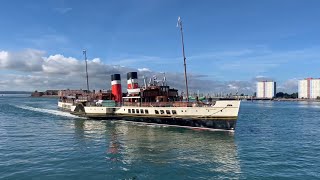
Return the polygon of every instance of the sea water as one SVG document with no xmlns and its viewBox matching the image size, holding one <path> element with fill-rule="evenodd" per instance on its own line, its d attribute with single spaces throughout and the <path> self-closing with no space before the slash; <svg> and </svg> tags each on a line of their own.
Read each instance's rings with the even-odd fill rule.
<svg viewBox="0 0 320 180">
<path fill-rule="evenodd" d="M 57 98 L 31 98 L 24 95 L 7 95 L 0 97 L 0 179 L 160 179 L 315 179 L 320 178 L 320 103 L 296 102 L 274 102 L 270 101 L 260 102 L 242 102 L 237 125 L 235 132 L 207 131 L 201 131 L 175 127 L 139 124 L 125 121 L 100 121 L 84 119 L 57 110 Z"/>
</svg>

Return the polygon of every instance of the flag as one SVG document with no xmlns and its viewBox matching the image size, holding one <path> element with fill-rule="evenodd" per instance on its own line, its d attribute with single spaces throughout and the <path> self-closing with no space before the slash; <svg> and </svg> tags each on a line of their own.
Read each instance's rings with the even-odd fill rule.
<svg viewBox="0 0 320 180">
<path fill-rule="evenodd" d="M 163 78 L 163 82 L 167 81 L 166 80 L 166 77 L 164 72 L 163 74 L 164 75 Z"/>
<path fill-rule="evenodd" d="M 180 16 L 178 18 L 177 27 L 181 26 L 179 27 L 181 27 L 182 22 Z"/>
</svg>

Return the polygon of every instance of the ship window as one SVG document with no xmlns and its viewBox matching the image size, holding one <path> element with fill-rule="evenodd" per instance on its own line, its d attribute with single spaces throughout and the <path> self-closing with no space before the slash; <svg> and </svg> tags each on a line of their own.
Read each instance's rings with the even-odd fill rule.
<svg viewBox="0 0 320 180">
<path fill-rule="evenodd" d="M 164 114 L 164 110 L 160 110 L 160 113 L 163 114 Z"/>
<path fill-rule="evenodd" d="M 171 110 L 166 110 L 166 114 L 171 114 L 170 111 Z"/>
<path fill-rule="evenodd" d="M 135 109 L 132 109 L 132 113 L 135 113 Z"/>
<path fill-rule="evenodd" d="M 227 106 L 232 106 L 232 104 L 228 104 Z"/>
<path fill-rule="evenodd" d="M 180 111 L 183 112 L 183 110 Z"/>
<path fill-rule="evenodd" d="M 176 110 L 172 110 L 172 114 L 177 114 Z"/>
<path fill-rule="evenodd" d="M 136 109 L 136 113 L 139 113 L 139 109 Z"/>
<path fill-rule="evenodd" d="M 159 111 L 157 110 L 155 110 L 155 114 L 159 114 Z"/>
<path fill-rule="evenodd" d="M 131 109 L 128 109 L 128 113 L 131 113 Z"/>
<path fill-rule="evenodd" d="M 146 108 L 145 110 L 145 114 L 149 114 L 148 110 Z"/>
<path fill-rule="evenodd" d="M 140 113 L 143 114 L 144 113 L 143 109 L 140 109 Z"/>
</svg>

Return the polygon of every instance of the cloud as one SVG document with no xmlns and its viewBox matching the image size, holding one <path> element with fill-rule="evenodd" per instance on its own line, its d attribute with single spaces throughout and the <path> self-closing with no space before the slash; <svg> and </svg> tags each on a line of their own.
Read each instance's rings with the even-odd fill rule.
<svg viewBox="0 0 320 180">
<path fill-rule="evenodd" d="M 299 79 L 297 78 L 293 78 L 291 79 L 290 79 L 279 85 L 277 85 L 277 92 L 282 92 L 293 93 L 298 92 L 298 83 Z"/>
<path fill-rule="evenodd" d="M 44 61 L 42 57 L 45 53 L 42 51 L 32 49 L 28 49 L 22 52 L 12 53 L 10 53 L 5 51 L 1 51 L 0 54 L 0 68 L 5 69 L 10 69 L 27 72 L 35 72 L 42 71 L 42 65 Z"/>
<path fill-rule="evenodd" d="M 296 50 L 292 50 L 280 51 L 270 49 L 264 46 L 262 47 L 259 46 L 250 48 L 234 50 L 204 52 L 190 56 L 189 59 L 192 64 L 193 62 L 206 64 L 208 66 L 214 66 L 219 68 L 219 72 L 226 73 L 224 72 L 236 71 L 242 74 L 249 74 L 253 76 L 258 74 L 269 73 L 274 69 L 278 69 L 283 66 L 300 65 L 304 66 L 307 64 L 317 63 L 318 59 L 320 59 L 320 47 L 314 47 Z"/>
<path fill-rule="evenodd" d="M 188 59 L 193 60 L 200 60 L 217 59 L 230 57 L 234 58 L 235 57 L 241 57 L 252 54 L 255 51 L 251 49 L 239 49 L 241 50 L 225 51 L 219 51 L 221 52 L 214 51 L 210 52 L 202 53 L 188 57 Z"/>
<path fill-rule="evenodd" d="M 55 11 L 61 14 L 65 14 L 71 11 L 73 9 L 69 7 L 64 7 L 66 8 L 54 8 L 54 12 Z"/>
<path fill-rule="evenodd" d="M 3 75 L 0 81 L 0 90 L 30 90 L 63 89 L 78 89 L 86 87 L 85 62 L 73 57 L 67 57 L 61 54 L 58 54 L 46 56 L 45 52 L 33 49 L 29 49 L 19 52 L 0 51 L 0 68 L 9 72 L 11 72 Z M 126 73 L 128 72 L 135 71 L 139 73 L 139 82 L 142 86 L 143 81 L 142 77 L 145 77 L 147 81 L 155 75 L 162 81 L 164 74 L 160 72 L 156 72 L 146 67 L 140 68 L 133 68 L 117 65 L 111 65 L 104 63 L 100 58 L 88 59 L 88 68 L 90 89 L 110 89 L 110 75 L 116 73 L 121 74 L 123 87 L 125 87 L 126 81 Z M 249 92 L 253 89 L 250 86 L 250 82 L 242 81 L 231 81 L 227 82 L 221 81 L 208 80 L 206 75 L 189 73 L 188 77 L 190 93 L 198 91 L 205 93 L 232 92 Z M 167 84 L 174 88 L 179 89 L 179 92 L 185 91 L 185 83 L 183 73 L 177 73 L 171 72 L 165 74 L 167 80 Z"/>
<path fill-rule="evenodd" d="M 259 75 L 252 79 L 252 81 L 258 82 L 256 81 L 275 81 L 273 78 L 265 76 Z"/>
<path fill-rule="evenodd" d="M 151 70 L 147 68 L 138 68 L 138 71 L 141 72 L 151 72 Z"/>
<path fill-rule="evenodd" d="M 119 65 L 133 65 L 145 63 L 159 64 L 163 64 L 165 61 L 165 64 L 176 64 L 181 62 L 176 60 L 179 59 L 180 61 L 180 58 L 164 57 L 164 58 L 153 56 L 137 56 L 135 57 L 131 57 L 117 58 L 114 62 Z"/>
<path fill-rule="evenodd" d="M 62 45 L 65 46 L 69 43 L 69 39 L 65 36 L 60 34 L 39 34 L 39 35 L 31 37 L 22 37 L 21 39 L 27 43 L 30 44 L 34 45 L 36 47 L 43 48 L 45 47 L 49 47 L 53 45 L 62 46 Z"/>
<path fill-rule="evenodd" d="M 6 74 L 2 73 L 2 78 L 0 81 L 0 90 L 27 90 L 64 89 L 68 88 L 73 89 L 86 88 L 85 73 L 85 62 L 74 57 L 68 57 L 61 54 L 48 55 L 43 51 L 32 49 L 27 49 L 19 52 L 0 51 L 0 69 L 5 70 Z M 188 72 L 189 91 L 194 92 L 217 93 L 223 92 L 228 93 L 240 93 L 251 94 L 256 91 L 256 81 L 263 80 L 273 80 L 277 81 L 277 79 L 272 77 L 259 75 L 261 73 L 256 73 L 256 76 L 252 79 L 240 81 L 225 81 L 213 80 L 211 76 L 199 73 L 194 73 Z M 121 73 L 123 87 L 125 87 L 126 81 L 126 73 L 132 71 L 138 72 L 141 86 L 143 82 L 142 78 L 145 77 L 148 83 L 150 77 L 157 75 L 160 81 L 163 77 L 163 73 L 154 71 L 147 67 L 131 68 L 127 66 L 107 64 L 99 58 L 88 59 L 88 64 L 89 80 L 91 89 L 110 89 L 110 75 L 116 73 Z M 268 57 L 287 57 L 287 59 L 283 58 L 278 62 L 283 63 L 287 61 L 291 58 L 295 61 L 306 58 L 311 60 L 318 59 L 318 53 L 309 50 L 293 51 L 285 53 L 278 53 L 271 55 L 269 51 L 265 51 L 265 56 L 259 56 L 259 61 L 261 64 L 261 68 L 265 68 L 261 60 L 265 59 L 265 62 L 272 63 L 267 61 Z M 168 84 L 172 87 L 179 89 L 179 92 L 185 92 L 185 82 L 183 73 L 171 72 L 165 74 Z M 279 81 L 277 84 L 277 91 L 290 92 L 297 92 L 297 86 L 298 78 L 293 78 L 283 82 Z M 251 70 L 257 68 L 258 63 L 252 66 L 241 61 L 228 68 L 235 70 L 237 67 L 242 68 L 250 67 Z M 222 54 L 230 54 L 242 56 L 244 54 L 249 54 L 253 52 L 249 50 Z M 143 61 L 147 61 L 151 59 L 155 61 L 160 61 L 161 57 L 141 56 Z M 143 63 L 139 62 L 137 64 L 146 65 Z M 130 61 L 135 62 L 133 57 Z M 109 60 L 115 62 L 118 60 Z"/>
</svg>

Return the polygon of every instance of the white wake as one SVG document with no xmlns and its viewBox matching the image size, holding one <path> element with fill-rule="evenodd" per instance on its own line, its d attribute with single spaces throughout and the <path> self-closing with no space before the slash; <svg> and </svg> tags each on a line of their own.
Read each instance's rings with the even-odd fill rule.
<svg viewBox="0 0 320 180">
<path fill-rule="evenodd" d="M 61 116 L 73 118 L 80 118 L 80 117 L 70 114 L 69 112 L 65 112 L 57 110 L 46 109 L 38 108 L 28 106 L 24 106 L 22 105 L 20 106 L 14 106 L 16 107 L 27 110 L 39 112 L 51 114 L 59 116 Z"/>
</svg>

